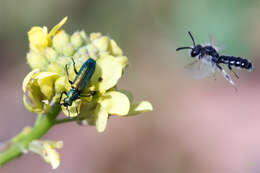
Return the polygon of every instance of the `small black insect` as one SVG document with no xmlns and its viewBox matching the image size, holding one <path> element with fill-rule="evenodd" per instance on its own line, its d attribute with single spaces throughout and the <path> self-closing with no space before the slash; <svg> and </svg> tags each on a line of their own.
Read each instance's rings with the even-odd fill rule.
<svg viewBox="0 0 260 173">
<path fill-rule="evenodd" d="M 188 32 L 188 33 L 192 40 L 193 44 L 191 47 L 180 47 L 175 50 L 177 51 L 185 49 L 191 49 L 190 56 L 196 58 L 197 60 L 188 65 L 195 67 L 197 65 L 196 69 L 201 71 L 194 75 L 197 77 L 205 77 L 212 73 L 214 74 L 216 66 L 220 71 L 221 71 L 226 80 L 230 82 L 235 88 L 236 90 L 236 86 L 235 84 L 231 78 L 225 71 L 221 66 L 221 64 L 225 64 L 234 75 L 238 78 L 239 78 L 237 74 L 232 70 L 232 67 L 236 67 L 244 69 L 251 71 L 253 70 L 253 66 L 251 62 L 248 60 L 244 58 L 231 56 L 219 55 L 218 50 L 212 43 L 208 45 L 195 44 L 194 38 L 190 32 Z"/>
</svg>

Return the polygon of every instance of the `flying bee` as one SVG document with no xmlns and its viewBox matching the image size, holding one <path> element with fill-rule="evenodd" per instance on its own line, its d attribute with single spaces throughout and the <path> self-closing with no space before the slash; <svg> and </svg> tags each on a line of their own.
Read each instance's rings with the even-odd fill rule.
<svg viewBox="0 0 260 173">
<path fill-rule="evenodd" d="M 194 73 L 193 76 L 199 78 L 207 77 L 208 76 L 215 73 L 215 69 L 217 68 L 223 75 L 226 80 L 237 90 L 237 88 L 234 82 L 231 78 L 222 67 L 221 64 L 226 65 L 231 72 L 239 79 L 238 75 L 231 69 L 234 67 L 245 69 L 249 70 L 247 71 L 252 71 L 253 67 L 252 63 L 248 60 L 244 58 L 232 56 L 219 55 L 218 50 L 213 44 L 211 39 L 211 44 L 207 45 L 196 44 L 192 35 L 190 31 L 188 33 L 193 43 L 194 44 L 190 47 L 180 47 L 175 50 L 177 51 L 185 49 L 190 49 L 190 56 L 197 59 L 196 60 L 196 61 L 189 64 L 190 68 L 193 68 Z"/>
</svg>

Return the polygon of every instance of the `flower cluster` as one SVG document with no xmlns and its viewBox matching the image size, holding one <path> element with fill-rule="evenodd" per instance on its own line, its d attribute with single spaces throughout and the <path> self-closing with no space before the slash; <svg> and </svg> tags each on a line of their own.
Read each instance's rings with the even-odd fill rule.
<svg viewBox="0 0 260 173">
<path fill-rule="evenodd" d="M 52 105 L 57 103 L 61 100 L 60 98 L 63 91 L 67 92 L 71 89 L 71 85 L 68 80 L 73 80 L 76 76 L 73 67 L 72 59 L 75 61 L 76 69 L 79 70 L 83 63 L 90 58 L 96 60 L 96 69 L 90 81 L 82 94 L 87 95 L 94 91 L 95 94 L 88 97 L 81 97 L 73 102 L 72 106 L 69 106 L 68 109 L 62 106 L 62 109 L 65 115 L 72 117 L 78 116 L 80 120 L 87 120 L 89 125 L 96 125 L 97 132 L 102 132 L 105 130 L 109 116 L 115 115 L 122 116 L 134 115 L 152 110 L 152 105 L 145 100 L 134 104 L 132 95 L 129 91 L 121 90 L 117 88 L 118 81 L 122 76 L 128 64 L 128 58 L 122 54 L 124 53 L 114 40 L 107 36 L 104 36 L 100 33 L 92 33 L 88 35 L 83 31 L 78 31 L 70 35 L 60 28 L 68 21 L 66 17 L 48 32 L 47 27 L 32 27 L 28 34 L 30 48 L 26 58 L 32 70 L 25 78 L 23 83 L 24 99 L 24 104 L 29 111 L 37 113 L 46 113 Z M 65 66 L 68 65 L 68 75 L 66 75 Z"/>
</svg>

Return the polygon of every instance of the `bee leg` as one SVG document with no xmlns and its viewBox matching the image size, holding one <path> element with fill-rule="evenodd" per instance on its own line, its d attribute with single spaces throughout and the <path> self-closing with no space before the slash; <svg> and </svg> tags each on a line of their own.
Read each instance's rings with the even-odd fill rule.
<svg viewBox="0 0 260 173">
<path fill-rule="evenodd" d="M 229 80 L 229 84 L 230 82 L 231 84 L 235 89 L 237 92 L 237 88 L 234 82 L 231 78 L 222 67 L 218 64 L 216 64 L 217 68 L 221 71 L 224 77 L 228 82 Z"/>
<path fill-rule="evenodd" d="M 234 77 L 235 75 L 238 80 L 239 78 L 239 77 L 232 69 L 230 65 L 228 65 L 229 70 L 234 74 Z"/>
<path fill-rule="evenodd" d="M 74 71 L 78 76 L 78 71 L 76 69 L 75 62 L 73 58 L 72 59 Z"/>
<path fill-rule="evenodd" d="M 65 91 L 64 90 L 61 94 L 59 101 L 59 104 L 63 105 L 61 102 L 61 100 L 64 93 L 67 97 L 67 92 Z"/>
<path fill-rule="evenodd" d="M 69 83 L 72 85 L 73 83 L 69 78 L 68 68 L 68 64 L 66 64 L 65 67 L 66 74 L 68 78 Z"/>
<path fill-rule="evenodd" d="M 215 70 L 216 63 L 211 62 L 213 63 L 211 64 L 212 66 L 212 76 L 215 81 L 216 81 L 216 77 Z"/>
</svg>

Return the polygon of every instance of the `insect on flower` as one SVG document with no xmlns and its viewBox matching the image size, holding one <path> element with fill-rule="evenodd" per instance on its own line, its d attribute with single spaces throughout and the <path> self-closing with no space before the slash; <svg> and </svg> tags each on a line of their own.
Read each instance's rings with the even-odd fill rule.
<svg viewBox="0 0 260 173">
<path fill-rule="evenodd" d="M 75 63 L 73 59 L 72 58 L 74 71 L 76 74 L 77 75 L 73 81 L 69 80 L 70 85 L 71 83 L 71 88 L 68 92 L 68 93 L 64 91 L 61 94 L 60 100 L 59 103 L 67 108 L 67 109 L 69 113 L 68 106 L 71 106 L 73 102 L 81 97 L 88 97 L 95 94 L 95 91 L 93 91 L 89 94 L 87 95 L 83 95 L 81 94 L 84 90 L 89 82 L 95 71 L 96 66 L 96 62 L 94 59 L 90 58 L 81 66 L 81 67 L 79 71 L 76 70 Z M 68 76 L 69 79 L 68 67 L 68 63 L 65 67 L 67 76 Z M 64 93 L 67 97 L 66 96 L 63 100 L 63 103 L 61 103 L 61 100 Z M 78 115 L 78 110 L 76 110 L 77 112 Z"/>
<path fill-rule="evenodd" d="M 194 72 L 193 76 L 199 78 L 207 77 L 208 76 L 215 73 L 215 68 L 219 69 L 222 73 L 225 79 L 237 90 L 237 88 L 234 82 L 231 78 L 222 67 L 221 64 L 223 64 L 227 65 L 228 69 L 238 78 L 239 78 L 237 74 L 232 70 L 232 67 L 242 68 L 243 69 L 247 69 L 248 71 L 252 71 L 253 67 L 252 63 L 248 60 L 244 58 L 231 56 L 219 55 L 218 50 L 213 44 L 213 40 L 211 40 L 211 44 L 207 45 L 195 44 L 194 38 L 190 32 L 188 32 L 189 35 L 192 40 L 193 44 L 191 47 L 180 47 L 175 50 L 177 51 L 185 49 L 191 49 L 190 54 L 190 56 L 196 58 L 196 61 L 189 64 L 188 63 L 189 68 L 194 70 Z"/>
</svg>

